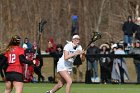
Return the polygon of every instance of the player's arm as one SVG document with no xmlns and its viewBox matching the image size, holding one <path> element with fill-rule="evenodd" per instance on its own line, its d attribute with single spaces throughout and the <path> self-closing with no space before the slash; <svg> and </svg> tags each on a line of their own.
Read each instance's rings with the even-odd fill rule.
<svg viewBox="0 0 140 93">
<path fill-rule="evenodd" d="M 1 70 L 3 66 L 6 65 L 7 59 L 7 57 L 3 55 L 1 60 L 0 63 L 0 68 Z"/>
</svg>

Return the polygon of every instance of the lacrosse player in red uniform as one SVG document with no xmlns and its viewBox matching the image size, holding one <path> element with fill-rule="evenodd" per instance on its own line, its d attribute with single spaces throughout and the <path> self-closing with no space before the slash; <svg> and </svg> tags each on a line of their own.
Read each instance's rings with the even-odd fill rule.
<svg viewBox="0 0 140 93">
<path fill-rule="evenodd" d="M 4 93 L 9 93 L 13 90 L 13 86 L 15 89 L 15 93 L 22 93 L 23 89 L 23 63 L 33 65 L 33 62 L 31 61 L 29 61 L 25 58 L 24 53 L 24 49 L 19 46 L 20 44 L 20 37 L 17 35 L 16 35 L 12 37 L 11 40 L 4 53 L 4 56 L 2 60 L 1 59 L 0 67 L 1 67 L 5 64 L 7 64 L 8 68 L 7 66 L 6 73 L 6 80 L 5 82 L 6 88 Z"/>
<path fill-rule="evenodd" d="M 24 82 L 31 82 L 33 80 L 34 68 L 33 66 L 28 64 L 24 64 Z M 34 56 L 34 51 L 31 49 L 26 49 L 25 51 L 25 55 L 26 59 L 32 61 Z"/>
</svg>

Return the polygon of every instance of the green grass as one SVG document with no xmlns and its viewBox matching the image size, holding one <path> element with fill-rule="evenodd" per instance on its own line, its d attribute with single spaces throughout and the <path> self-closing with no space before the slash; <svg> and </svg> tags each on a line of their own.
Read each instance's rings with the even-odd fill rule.
<svg viewBox="0 0 140 93">
<path fill-rule="evenodd" d="M 71 93 L 139 93 L 140 91 L 140 85 L 132 84 L 105 84 L 107 85 L 103 84 L 91 84 L 77 83 L 73 83 Z M 27 83 L 25 84 L 24 85 L 24 89 L 23 93 L 45 93 L 46 90 L 50 90 L 55 84 L 45 83 Z M 0 83 L 0 93 L 3 93 L 5 87 L 4 83 Z M 58 93 L 65 93 L 65 86 L 57 92 Z M 15 91 L 11 92 L 14 93 L 14 92 Z"/>
</svg>

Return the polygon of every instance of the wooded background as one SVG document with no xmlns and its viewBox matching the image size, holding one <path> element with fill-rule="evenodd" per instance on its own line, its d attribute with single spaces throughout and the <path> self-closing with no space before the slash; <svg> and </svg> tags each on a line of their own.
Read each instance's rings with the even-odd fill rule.
<svg viewBox="0 0 140 93">
<path fill-rule="evenodd" d="M 43 19 L 47 20 L 47 24 L 43 33 L 42 32 L 41 41 L 41 49 L 44 50 L 46 49 L 47 45 L 48 38 L 53 37 L 55 42 L 65 44 L 66 40 L 70 40 L 71 28 L 72 24 L 71 19 L 72 15 L 78 15 L 79 19 L 79 33 L 81 37 L 81 43 L 84 47 L 85 46 L 87 45 L 91 37 L 92 32 L 97 31 L 102 33 L 102 39 L 97 42 L 99 44 L 106 42 L 113 41 L 118 42 L 116 41 L 122 40 L 123 34 L 121 28 L 124 21 L 126 21 L 128 16 L 132 15 L 134 19 L 135 17 L 139 16 L 139 10 L 140 0 L 0 0 L 0 46 L 2 47 L 8 43 L 11 37 L 11 36 L 16 34 L 21 36 L 24 40 L 25 37 L 29 37 L 30 41 L 33 43 L 36 39 L 39 23 L 42 19 Z"/>
</svg>

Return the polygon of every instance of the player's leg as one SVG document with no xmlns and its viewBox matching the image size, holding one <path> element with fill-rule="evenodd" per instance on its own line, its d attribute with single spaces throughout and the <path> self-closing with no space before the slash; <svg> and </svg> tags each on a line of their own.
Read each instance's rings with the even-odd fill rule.
<svg viewBox="0 0 140 93">
<path fill-rule="evenodd" d="M 10 93 L 12 91 L 13 87 L 13 86 L 12 82 L 8 81 L 5 82 L 6 88 L 4 93 Z"/>
<path fill-rule="evenodd" d="M 62 88 L 65 82 L 65 81 L 60 75 L 60 80 L 58 82 L 52 89 L 52 90 L 45 92 L 48 93 L 54 93 L 60 89 L 61 88 Z"/>
<path fill-rule="evenodd" d="M 15 93 L 22 93 L 23 89 L 23 82 L 21 82 L 13 81 L 13 84 L 15 88 Z"/>
<path fill-rule="evenodd" d="M 58 82 L 53 88 L 51 91 L 47 91 L 46 93 L 54 93 L 59 90 L 59 89 L 63 87 L 63 86 L 66 81 L 66 93 L 70 93 L 71 83 L 72 85 L 72 80 L 68 71 L 60 71 L 59 74 L 61 76 L 59 81 Z"/>
<path fill-rule="evenodd" d="M 69 72 L 67 71 L 60 71 L 59 73 L 62 78 L 66 81 L 66 93 L 70 93 L 71 86 L 72 82 L 72 79 Z"/>
</svg>

